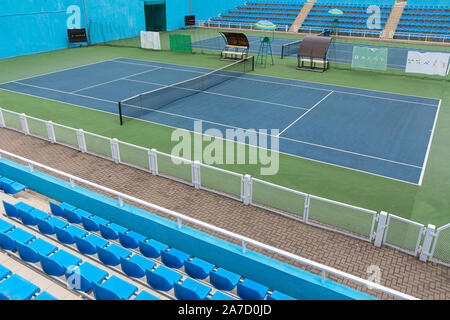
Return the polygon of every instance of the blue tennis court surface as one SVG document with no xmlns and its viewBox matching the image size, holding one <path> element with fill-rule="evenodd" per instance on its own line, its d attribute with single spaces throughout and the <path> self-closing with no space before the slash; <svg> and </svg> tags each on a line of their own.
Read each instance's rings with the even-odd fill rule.
<svg viewBox="0 0 450 320">
<path fill-rule="evenodd" d="M 421 52 L 447 52 L 449 51 L 444 51 L 403 47 L 385 46 L 381 45 L 367 44 L 333 41 L 330 45 L 327 56 L 330 61 L 340 63 L 351 64 L 353 56 L 353 47 L 358 46 L 376 48 L 387 48 L 388 52 L 387 67 L 393 69 L 399 69 L 404 70 L 406 65 L 409 50 Z M 218 36 L 202 40 L 196 41 L 191 45 L 195 48 L 217 50 L 221 50 L 225 47 L 225 42 L 222 36 Z M 272 41 L 272 50 L 274 56 L 281 56 L 282 52 L 282 46 L 294 42 L 301 41 L 300 39 L 276 37 L 275 38 L 269 37 Z M 250 44 L 249 53 L 257 54 L 262 36 L 253 36 L 247 35 Z M 291 49 L 287 57 L 297 57 L 298 46 Z"/>
<path fill-rule="evenodd" d="M 415 184 L 421 183 L 435 124 L 439 110 L 440 100 L 287 79 L 249 74 L 238 77 L 230 77 L 224 82 L 205 91 L 167 105 L 161 109 L 146 113 L 141 119 L 173 127 L 194 130 L 194 120 L 203 120 L 203 130 L 214 128 L 220 130 L 225 137 L 225 129 L 279 129 L 279 152 Z M 2 84 L 0 88 L 7 90 L 117 114 L 119 101 L 147 91 L 196 77 L 211 71 L 210 69 L 123 58 L 111 60 Z"/>
</svg>

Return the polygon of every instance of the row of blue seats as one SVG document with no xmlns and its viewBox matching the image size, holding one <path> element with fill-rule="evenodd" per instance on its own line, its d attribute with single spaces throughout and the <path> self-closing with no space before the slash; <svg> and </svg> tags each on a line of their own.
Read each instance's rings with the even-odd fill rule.
<svg viewBox="0 0 450 320">
<path fill-rule="evenodd" d="M 450 34 L 438 34 L 422 33 L 402 32 L 395 32 L 393 37 L 402 38 L 414 38 L 427 39 L 446 40 L 450 40 Z"/>
<path fill-rule="evenodd" d="M 32 300 L 58 300 L 53 296 L 45 291 L 38 294 L 41 290 L 40 288 L 24 278 L 17 274 L 13 274 L 9 269 L 0 264 L 0 300 L 29 300 L 33 298 Z"/>
<path fill-rule="evenodd" d="M 395 30 L 402 32 L 421 32 L 425 33 L 444 34 L 450 34 L 450 29 L 437 28 L 423 27 L 397 27 L 397 29 Z"/>
<path fill-rule="evenodd" d="M 342 11 L 344 15 L 353 14 L 367 14 L 367 8 L 355 9 L 357 8 L 340 8 L 338 9 Z M 310 13 L 316 12 L 321 13 L 328 13 L 329 10 L 335 8 L 325 7 L 312 7 Z M 390 8 L 380 8 L 380 12 L 383 13 L 388 13 L 390 12 Z"/>
<path fill-rule="evenodd" d="M 449 13 L 449 15 L 444 17 L 445 16 L 412 16 L 402 15 L 401 20 L 407 20 L 418 21 L 416 20 L 425 21 L 449 21 L 447 20 L 450 15 Z"/>
<path fill-rule="evenodd" d="M 28 188 L 24 185 L 14 181 L 5 177 L 0 177 L 0 190 L 2 190 L 7 194 L 9 194 L 13 195 L 18 193 Z"/>
<path fill-rule="evenodd" d="M 450 23 L 448 22 L 433 22 L 415 21 L 400 21 L 398 25 L 409 26 L 423 26 L 440 27 L 450 28 Z"/>
<path fill-rule="evenodd" d="M 225 17 L 221 17 L 217 20 L 228 21 L 241 21 L 256 22 L 260 20 L 261 19 L 266 19 L 263 17 L 237 17 L 223 16 Z M 275 23 L 286 23 L 284 24 L 293 23 L 291 22 L 295 19 L 269 18 Z"/>
<path fill-rule="evenodd" d="M 241 8 L 237 7 L 236 10 L 229 10 L 229 12 L 238 12 L 253 13 L 257 14 L 262 13 L 269 13 L 288 14 L 295 14 L 299 12 L 301 10 L 297 9 L 296 10 L 292 9 L 261 9 L 245 8 Z"/>
<path fill-rule="evenodd" d="M 323 23 L 306 21 L 302 25 L 306 27 L 311 26 L 318 26 L 332 28 L 337 28 L 341 29 L 342 28 L 361 29 L 368 29 L 366 24 L 343 23 L 339 22 L 338 24 L 333 23 L 321 22 Z M 378 30 L 383 29 L 381 26 Z"/>
<path fill-rule="evenodd" d="M 228 23 L 229 22 L 242 23 L 246 23 L 253 24 L 259 21 L 259 19 L 239 18 L 216 18 L 211 20 L 211 21 L 224 22 Z M 285 25 L 289 25 L 293 22 L 290 20 L 275 20 L 277 21 L 273 21 L 278 25 L 282 24 Z"/>
<path fill-rule="evenodd" d="M 345 14 L 338 18 L 346 17 L 355 18 L 364 18 L 366 19 L 372 16 L 372 14 L 364 13 L 348 13 L 346 14 Z M 308 18 L 313 16 L 320 17 L 331 17 L 335 18 L 337 17 L 333 15 L 328 12 L 312 11 L 308 14 Z M 385 19 L 389 18 L 389 14 L 380 14 L 379 17 Z"/>
<path fill-rule="evenodd" d="M 450 12 L 450 10 L 433 11 L 419 10 L 404 10 L 403 13 L 403 15 L 415 16 L 448 16 Z"/>
<path fill-rule="evenodd" d="M 411 9 L 428 10 L 450 10 L 450 5 L 447 4 L 430 6 L 426 5 L 411 5 L 407 4 L 405 7 L 405 10 Z"/>
<path fill-rule="evenodd" d="M 308 17 L 308 18 L 304 20 L 308 21 L 334 21 L 335 18 L 331 17 L 317 17 L 311 16 L 313 17 Z M 340 22 L 352 22 L 363 23 L 367 23 L 367 19 L 348 18 L 343 18 L 338 20 Z M 385 23 L 388 20 L 384 19 L 380 19 L 382 20 L 380 21 Z"/>
<path fill-rule="evenodd" d="M 0 247 L 4 250 L 13 251 L 17 251 L 21 259 L 28 263 L 40 263 L 42 270 L 47 274 L 55 278 L 65 276 L 67 284 L 70 288 L 84 292 L 94 291 L 94 297 L 99 300 L 127 300 L 137 292 L 138 288 L 124 280 L 113 275 L 111 276 L 104 270 L 93 265 L 46 241 L 41 238 L 37 238 L 32 234 L 5 221 L 0 218 Z M 145 291 L 141 291 L 135 298 L 135 300 L 154 300 L 158 298 Z M 73 275 L 79 276 L 80 284 L 72 283 Z M 19 208 L 24 208 L 23 203 Z M 27 289 L 28 295 L 31 289 Z M 9 211 L 13 207 L 8 207 Z M 16 212 L 21 209 L 16 208 Z"/>
<path fill-rule="evenodd" d="M 370 35 L 378 36 L 382 33 L 380 31 L 372 30 L 367 30 L 349 29 L 338 29 L 338 33 L 345 34 L 343 33 L 350 34 L 356 34 L 365 35 L 363 34 Z M 321 32 L 325 29 L 322 27 L 316 27 L 302 26 L 298 29 L 300 30 L 311 31 L 317 31 Z"/>
<path fill-rule="evenodd" d="M 269 289 L 249 279 L 239 282 L 241 277 L 221 268 L 214 271 L 214 266 L 198 258 L 194 258 L 179 250 L 167 246 L 155 240 L 146 237 L 115 224 L 64 203 L 60 205 L 50 203 L 51 212 L 55 215 L 44 220 L 41 212 L 32 210 L 23 203 L 16 204 L 19 208 L 14 213 L 14 208 L 6 203 L 5 206 L 12 215 L 16 214 L 24 223 L 31 224 L 35 222 L 41 232 L 48 234 L 53 231 L 59 241 L 66 244 L 75 244 L 81 253 L 90 255 L 97 254 L 100 261 L 106 265 L 113 266 L 120 264 L 124 273 L 131 277 L 138 278 L 145 276 L 151 287 L 158 290 L 167 291 L 174 288 L 177 299 L 205 299 L 212 289 L 194 280 L 187 278 L 179 285 L 182 275 L 169 268 L 174 268 L 178 269 L 184 266 L 187 274 L 193 278 L 202 279 L 210 276 L 210 283 L 220 290 L 230 291 L 237 285 L 238 295 L 245 299 L 263 299 Z M 60 225 L 65 222 L 56 217 L 65 217 L 69 223 L 82 224 L 85 230 L 71 224 L 65 227 L 54 225 L 58 219 Z M 210 299 L 229 299 L 230 297 L 218 291 Z M 167 268 L 161 265 L 155 268 L 156 264 L 147 258 L 160 258 Z M 136 254 L 132 255 L 130 249 L 137 249 L 138 247 L 143 256 Z M 276 293 L 267 298 L 284 297 L 281 293 Z M 120 246 L 107 241 L 119 239 Z M 27 210 L 36 216 L 35 221 L 31 219 L 30 214 L 25 211 Z M 99 231 L 101 237 L 87 231 Z"/>
</svg>

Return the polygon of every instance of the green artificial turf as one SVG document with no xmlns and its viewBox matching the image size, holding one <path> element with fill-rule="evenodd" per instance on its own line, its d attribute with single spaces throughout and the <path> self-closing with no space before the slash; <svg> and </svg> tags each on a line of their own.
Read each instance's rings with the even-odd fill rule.
<svg viewBox="0 0 450 320">
<path fill-rule="evenodd" d="M 282 154 L 280 156 L 280 170 L 276 176 L 261 176 L 259 165 L 218 165 L 218 167 L 240 173 L 246 173 L 263 180 L 322 197 L 378 211 L 382 210 L 425 224 L 431 223 L 440 226 L 450 222 L 450 172 L 448 168 L 450 132 L 450 88 L 448 80 L 440 80 L 436 77 L 406 75 L 398 70 L 390 70 L 384 73 L 359 70 L 349 70 L 344 67 L 331 69 L 325 73 L 303 72 L 295 70 L 296 60 L 275 58 L 275 65 L 267 68 L 257 67 L 254 73 L 263 75 L 281 77 L 346 86 L 442 99 L 442 103 L 427 167 L 422 186 L 418 186 Z M 137 120 L 128 119 L 123 127 L 119 126 L 118 116 L 67 104 L 0 90 L 0 107 L 69 126 L 146 147 L 155 148 L 160 151 L 170 153 L 176 142 L 171 142 L 172 128 Z M 94 46 L 68 49 L 0 60 L 0 83 L 119 57 L 148 60 L 210 68 L 217 68 L 228 64 L 212 54 L 189 54 L 166 51 L 150 51 L 137 48 L 127 47 Z M 233 193 L 235 180 L 229 179 L 226 189 Z M 213 184 L 215 179 L 209 179 Z"/>
</svg>

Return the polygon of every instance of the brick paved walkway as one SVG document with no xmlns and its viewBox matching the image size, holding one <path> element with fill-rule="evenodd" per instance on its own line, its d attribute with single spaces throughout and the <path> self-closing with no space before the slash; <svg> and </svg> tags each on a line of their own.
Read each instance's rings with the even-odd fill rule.
<svg viewBox="0 0 450 320">
<path fill-rule="evenodd" d="M 165 178 L 153 176 L 142 171 L 78 152 L 72 149 L 53 144 L 6 129 L 0 129 L 0 148 L 77 176 L 167 208 L 248 237 L 363 278 L 368 278 L 367 268 L 372 265 L 378 265 L 381 270 L 381 284 L 422 299 L 450 299 L 450 268 L 432 263 L 424 263 L 413 257 L 387 247 L 377 248 L 372 244 L 298 222 L 258 208 L 246 206 L 239 202 L 188 186 Z M 385 297 L 365 288 L 351 285 L 381 298 Z M 287 262 L 284 258 L 274 257 Z"/>
</svg>

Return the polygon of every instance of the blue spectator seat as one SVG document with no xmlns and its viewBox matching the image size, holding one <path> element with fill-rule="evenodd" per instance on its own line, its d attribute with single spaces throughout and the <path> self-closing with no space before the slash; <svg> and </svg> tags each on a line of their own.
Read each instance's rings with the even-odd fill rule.
<svg viewBox="0 0 450 320">
<path fill-rule="evenodd" d="M 136 278 L 141 278 L 145 276 L 145 270 L 151 270 L 157 265 L 154 262 L 142 256 L 136 254 L 127 259 L 120 257 L 121 268 L 123 272 L 127 274 L 128 276 Z"/>
<path fill-rule="evenodd" d="M 128 229 L 114 223 L 108 224 L 99 223 L 99 229 L 101 234 L 103 238 L 110 240 L 114 240 L 118 239 L 119 235 L 119 232 L 126 232 Z"/>
<path fill-rule="evenodd" d="M 238 282 L 237 287 L 237 292 L 238 296 L 245 300 L 264 300 L 265 297 L 269 289 L 269 288 L 261 284 L 256 282 L 249 279 L 246 279 L 242 282 Z"/>
<path fill-rule="evenodd" d="M 41 293 L 33 299 L 33 301 L 36 300 L 59 300 L 47 292 L 45 291 L 44 291 Z"/>
<path fill-rule="evenodd" d="M 106 225 L 110 222 L 106 220 L 97 216 L 94 215 L 89 218 L 87 218 L 83 216 L 81 216 L 81 222 L 85 230 L 92 232 L 96 232 L 99 231 L 99 224 L 104 224 Z"/>
<path fill-rule="evenodd" d="M 109 274 L 105 271 L 87 262 L 85 262 L 78 267 L 70 270 L 66 274 L 66 278 L 68 282 L 69 287 L 81 291 L 86 292 L 92 290 L 92 283 L 100 284 Z"/>
<path fill-rule="evenodd" d="M 167 291 L 171 290 L 176 282 L 178 282 L 182 277 L 182 275 L 164 266 L 161 265 L 152 271 L 146 270 L 147 281 L 150 286 L 156 290 Z"/>
<path fill-rule="evenodd" d="M 70 223 L 79 224 L 81 223 L 81 217 L 89 218 L 93 215 L 81 209 L 75 209 L 71 210 L 66 208 L 64 210 L 64 214 L 66 218 Z"/>
<path fill-rule="evenodd" d="M 50 207 L 51 212 L 55 215 L 57 216 L 64 217 L 65 215 L 65 210 L 69 210 L 72 211 L 77 209 L 77 208 L 69 204 L 62 202 L 64 203 L 59 204 L 59 205 L 49 201 Z"/>
<path fill-rule="evenodd" d="M 36 238 L 38 239 L 26 244 L 16 241 L 16 247 L 20 256 L 22 260 L 27 261 L 25 262 L 35 263 L 40 261 L 39 255 L 48 256 L 52 253 L 59 249 L 54 245 L 40 238 Z"/>
<path fill-rule="evenodd" d="M 69 270 L 81 264 L 82 260 L 78 257 L 71 254 L 64 250 L 61 249 L 48 257 L 39 255 L 39 257 L 43 271 L 49 275 L 58 277 L 64 275 Z"/>
<path fill-rule="evenodd" d="M 40 288 L 18 275 L 14 274 L 9 277 L 1 282 L 0 283 L 0 300 L 29 300 L 31 297 L 40 292 Z"/>
<path fill-rule="evenodd" d="M 19 228 L 16 228 L 7 233 L 0 233 L 0 247 L 4 249 L 4 250 L 8 250 L 12 251 L 16 250 L 16 241 L 22 243 L 27 243 L 36 238 L 35 237 L 35 236 Z"/>
<path fill-rule="evenodd" d="M 216 288 L 220 290 L 229 291 L 233 290 L 239 281 L 241 277 L 238 275 L 222 268 L 219 268 L 215 271 L 211 271 L 210 274 L 210 283 Z"/>
<path fill-rule="evenodd" d="M 204 300 L 208 295 L 211 290 L 211 288 L 194 280 L 190 278 L 186 278 L 181 284 L 177 283 L 174 284 L 174 288 L 175 296 L 178 300 Z"/>
<path fill-rule="evenodd" d="M 105 264 L 111 266 L 116 266 L 121 263 L 120 262 L 120 258 L 126 258 L 132 254 L 132 252 L 124 248 L 113 243 L 106 248 L 102 248 L 97 246 L 97 253 L 100 260 Z"/>
<path fill-rule="evenodd" d="M 17 210 L 20 209 L 27 212 L 34 210 L 35 208 L 23 202 L 19 202 L 14 205 L 11 204 L 3 200 L 3 204 L 6 214 L 10 217 L 15 218 L 19 218 L 19 214 L 18 214 Z"/>
<path fill-rule="evenodd" d="M 109 278 L 102 284 L 98 284 L 94 282 L 92 283 L 94 294 L 96 300 L 129 300 L 130 298 L 138 289 L 137 287 L 113 275 Z"/>
<path fill-rule="evenodd" d="M 123 246 L 127 248 L 134 249 L 136 249 L 139 245 L 139 241 L 141 241 L 145 242 L 147 239 L 147 237 L 133 231 L 128 231 L 130 232 L 119 232 L 119 240 L 122 245 Z"/>
<path fill-rule="evenodd" d="M 133 300 L 160 300 L 160 299 L 153 295 L 145 291 L 141 291 Z"/>
<path fill-rule="evenodd" d="M 88 236 L 83 238 L 76 236 L 74 236 L 76 245 L 79 251 L 84 254 L 89 255 L 93 255 L 97 253 L 97 246 L 102 248 L 108 245 L 109 243 L 108 241 L 94 234 L 89 234 Z"/>
<path fill-rule="evenodd" d="M 295 299 L 287 295 L 276 290 L 274 290 L 271 295 L 267 295 L 267 300 L 295 300 Z"/>
<path fill-rule="evenodd" d="M 6 277 L 12 274 L 12 272 L 7 268 L 2 265 L 0 265 L 0 281 Z"/>
<path fill-rule="evenodd" d="M 3 177 L 1 179 L 0 177 L 0 182 L 1 186 L 0 189 L 4 189 L 3 190 L 6 194 L 10 194 L 13 195 L 18 193 L 26 189 L 27 187 L 24 185 L 7 178 Z"/>
<path fill-rule="evenodd" d="M 63 229 L 68 226 L 68 223 L 56 217 L 52 216 L 46 220 L 43 220 L 39 218 L 36 218 L 37 225 L 40 232 L 44 234 L 51 235 L 55 234 L 55 227 L 57 227 L 61 229 Z"/>
<path fill-rule="evenodd" d="M 1 233 L 5 233 L 15 228 L 16 227 L 12 224 L 2 219 L 0 219 L 0 231 Z"/>
<path fill-rule="evenodd" d="M 204 279 L 209 276 L 210 272 L 214 269 L 214 265 L 201 259 L 197 258 L 193 258 L 192 260 L 186 260 L 185 263 L 185 270 L 188 275 L 193 278 L 200 279 Z"/>
<path fill-rule="evenodd" d="M 178 250 L 174 248 L 172 248 L 168 251 L 166 250 L 161 252 L 161 259 L 163 263 L 167 266 L 171 268 L 181 268 L 184 264 L 190 257 L 190 255 L 182 251 Z"/>
<path fill-rule="evenodd" d="M 152 239 L 147 242 L 141 241 L 139 243 L 140 252 L 145 256 L 151 258 L 156 258 L 160 257 L 162 251 L 167 250 L 168 246 L 162 243 Z"/>
<path fill-rule="evenodd" d="M 17 212 L 23 224 L 32 226 L 36 226 L 37 224 L 37 218 L 44 220 L 48 219 L 50 216 L 49 214 L 37 209 L 34 209 L 30 211 L 25 211 L 21 209 L 17 209 Z"/>
<path fill-rule="evenodd" d="M 84 230 L 74 225 L 69 225 L 68 227 L 63 229 L 64 228 L 56 227 L 55 225 L 55 231 L 57 239 L 61 242 L 65 244 L 74 244 L 75 242 L 75 236 L 82 237 L 86 236 L 88 233 Z"/>
</svg>

